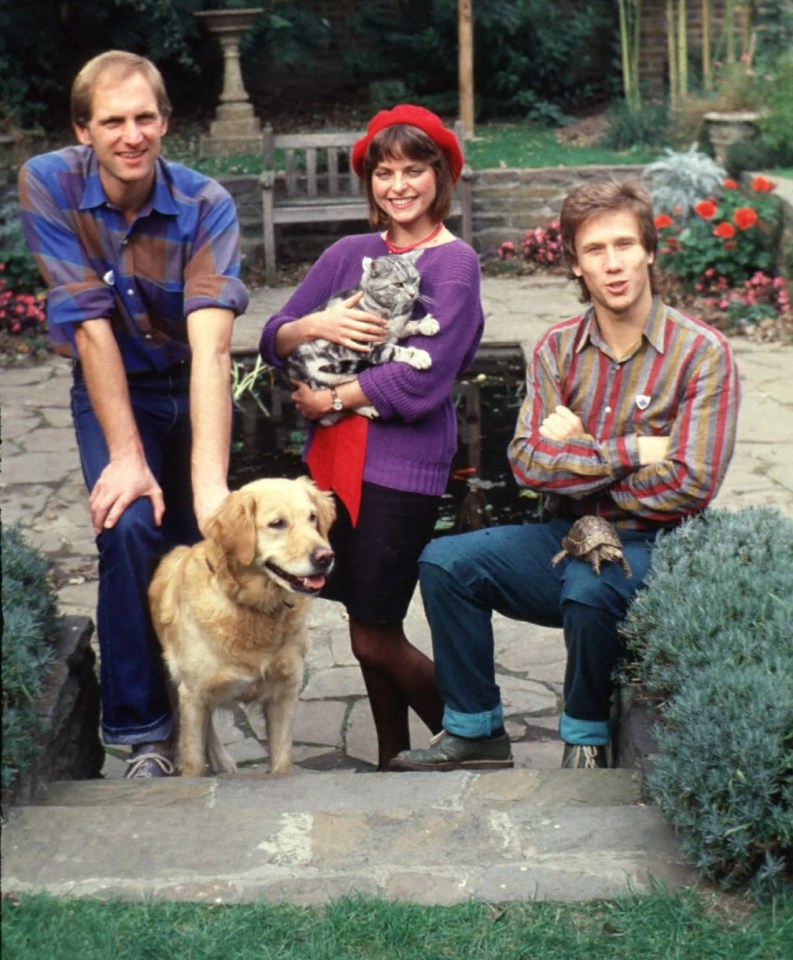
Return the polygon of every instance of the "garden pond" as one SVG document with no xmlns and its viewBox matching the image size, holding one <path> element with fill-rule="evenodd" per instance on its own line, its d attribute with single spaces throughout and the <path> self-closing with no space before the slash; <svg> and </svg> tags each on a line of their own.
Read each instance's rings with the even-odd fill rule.
<svg viewBox="0 0 793 960">
<path fill-rule="evenodd" d="M 507 447 L 513 435 L 517 414 L 525 392 L 525 367 L 518 347 L 492 345 L 480 351 L 471 369 L 456 383 L 453 396 L 458 419 L 458 445 L 435 531 L 440 535 L 508 523 L 519 523 L 537 519 L 540 507 L 538 496 L 517 486 L 507 462 Z M 298 477 L 306 472 L 300 456 L 306 437 L 306 421 L 296 412 L 289 398 L 291 391 L 275 370 L 265 367 L 254 377 L 255 357 L 238 358 L 235 371 L 237 405 L 230 470 L 230 488 L 236 489 L 248 482 L 268 476 Z"/>
</svg>

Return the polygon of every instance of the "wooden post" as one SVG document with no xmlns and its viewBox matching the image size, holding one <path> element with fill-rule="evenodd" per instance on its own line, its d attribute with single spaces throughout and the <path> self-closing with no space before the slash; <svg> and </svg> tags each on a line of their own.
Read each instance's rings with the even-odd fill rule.
<svg viewBox="0 0 793 960">
<path fill-rule="evenodd" d="M 465 139 L 471 139 L 474 135 L 474 80 L 473 57 L 473 23 L 472 0 L 458 0 L 458 37 L 459 43 L 458 70 L 460 117 L 463 124 Z"/>
</svg>

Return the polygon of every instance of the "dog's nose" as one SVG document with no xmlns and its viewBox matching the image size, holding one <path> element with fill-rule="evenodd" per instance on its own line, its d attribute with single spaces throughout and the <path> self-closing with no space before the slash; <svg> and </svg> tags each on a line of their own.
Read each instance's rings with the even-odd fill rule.
<svg viewBox="0 0 793 960">
<path fill-rule="evenodd" d="M 322 548 L 316 548 L 312 553 L 312 561 L 318 569 L 328 570 L 334 561 L 334 553 L 332 549 L 326 547 Z"/>
</svg>

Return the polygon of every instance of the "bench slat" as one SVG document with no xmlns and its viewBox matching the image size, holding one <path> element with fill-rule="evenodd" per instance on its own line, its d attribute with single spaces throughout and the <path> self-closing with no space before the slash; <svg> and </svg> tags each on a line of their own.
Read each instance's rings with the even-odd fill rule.
<svg viewBox="0 0 793 960">
<path fill-rule="evenodd" d="M 262 190 L 264 249 L 267 283 L 273 285 L 276 280 L 275 224 L 346 221 L 369 218 L 361 181 L 352 171 L 349 158 L 352 146 L 364 132 L 336 132 L 293 134 L 274 134 L 270 124 L 263 128 L 262 141 L 264 171 L 260 181 Z M 466 166 L 458 188 L 450 216 L 462 216 L 462 236 L 470 244 L 472 240 L 471 211 L 471 172 Z M 283 151 L 285 169 L 280 174 L 276 165 L 276 151 Z M 462 123 L 455 123 L 455 132 L 463 150 L 464 144 Z"/>
</svg>

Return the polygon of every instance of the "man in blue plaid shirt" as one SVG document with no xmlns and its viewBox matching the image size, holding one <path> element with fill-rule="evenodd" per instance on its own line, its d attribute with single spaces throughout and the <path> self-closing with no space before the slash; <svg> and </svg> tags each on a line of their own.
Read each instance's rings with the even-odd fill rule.
<svg viewBox="0 0 793 960">
<path fill-rule="evenodd" d="M 21 170 L 19 183 L 24 233 L 48 287 L 48 327 L 55 349 L 73 359 L 72 411 L 99 554 L 98 631 L 102 696 L 102 731 L 105 743 L 132 745 L 127 777 L 167 776 L 173 772 L 171 743 L 172 721 L 160 655 L 148 613 L 147 588 L 158 558 L 175 544 L 196 542 L 206 521 L 228 493 L 227 480 L 231 428 L 230 353 L 233 319 L 245 311 L 249 295 L 240 280 L 239 226 L 232 197 L 214 180 L 160 157 L 161 143 L 169 125 L 170 105 L 160 72 L 149 60 L 121 51 L 109 51 L 88 62 L 73 81 L 70 116 L 79 144 L 32 158 Z"/>
</svg>

